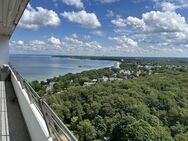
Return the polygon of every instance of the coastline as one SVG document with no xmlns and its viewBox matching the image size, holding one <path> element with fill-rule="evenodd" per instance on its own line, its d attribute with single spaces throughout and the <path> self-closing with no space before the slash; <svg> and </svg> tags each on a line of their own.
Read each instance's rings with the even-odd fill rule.
<svg viewBox="0 0 188 141">
<path fill-rule="evenodd" d="M 130 57 L 116 56 L 85 56 L 69 55 L 50 55 L 51 57 L 58 58 L 70 58 L 77 59 L 81 59 L 85 60 L 83 59 L 98 60 L 102 60 L 115 61 L 119 61 L 121 62 L 123 60 L 131 61 L 132 60 L 144 61 L 148 60 L 152 61 L 153 60 L 157 61 L 155 60 L 174 60 L 178 61 L 177 60 L 181 61 L 184 60 L 188 60 L 188 57 L 145 57 L 141 56 L 135 57 L 137 56 L 133 57 L 135 56 Z"/>
<path fill-rule="evenodd" d="M 28 55 L 30 56 L 24 55 L 13 55 L 15 56 L 11 56 L 11 64 L 22 74 L 24 78 L 30 82 L 36 80 L 41 81 L 45 81 L 52 78 L 65 75 L 69 73 L 74 73 L 72 74 L 80 73 L 84 71 L 87 71 L 95 69 L 100 69 L 113 66 L 116 61 L 104 60 L 96 60 L 84 59 L 86 60 L 75 58 L 56 58 L 49 56 L 44 56 L 38 55 L 40 56 L 32 55 Z"/>
<path fill-rule="evenodd" d="M 17 70 L 22 74 L 24 78 L 30 82 L 35 80 L 42 81 L 46 81 L 47 79 L 51 79 L 55 77 L 62 76 L 67 74 L 70 73 L 74 74 L 84 72 L 82 71 L 87 71 L 95 69 L 100 69 L 107 68 L 113 66 L 116 62 L 120 62 L 124 61 L 126 63 L 138 63 L 141 61 L 150 61 L 155 58 L 143 58 L 139 60 L 139 57 L 135 58 L 123 57 L 127 59 L 123 60 L 122 59 L 122 57 L 109 57 L 100 56 L 102 57 L 90 56 L 62 56 L 42 55 L 13 55 L 15 56 L 11 56 L 11 64 L 16 67 Z M 166 58 L 165 59 L 161 58 L 156 58 L 158 59 L 154 61 L 157 62 L 161 60 L 165 60 L 167 62 L 170 60 L 174 60 L 175 58 L 174 59 Z M 182 62 L 181 60 L 184 62 L 188 62 L 188 59 L 180 59 L 176 59 L 177 62 Z"/>
<path fill-rule="evenodd" d="M 61 74 L 55 76 L 49 77 L 45 78 L 47 79 L 41 80 L 28 80 L 29 82 L 36 81 L 42 82 L 43 80 L 44 82 L 47 81 L 49 79 L 53 79 L 60 76 L 63 76 L 70 73 L 73 74 L 81 73 L 85 71 L 97 70 L 101 69 L 110 68 L 114 66 L 112 65 L 110 66 L 98 68 L 95 68 L 84 70 L 72 72 L 69 72 L 61 75 Z M 114 63 L 116 63 L 115 61 Z"/>
</svg>

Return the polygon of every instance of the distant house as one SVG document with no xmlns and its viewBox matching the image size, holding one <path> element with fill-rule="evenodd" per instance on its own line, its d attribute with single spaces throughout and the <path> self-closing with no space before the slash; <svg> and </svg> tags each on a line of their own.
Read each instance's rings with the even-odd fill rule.
<svg viewBox="0 0 188 141">
<path fill-rule="evenodd" d="M 152 73 L 152 70 L 149 70 L 149 75 L 153 74 Z"/>
<path fill-rule="evenodd" d="M 54 88 L 54 86 L 55 82 L 50 82 L 48 86 L 47 84 L 46 92 L 53 92 Z"/>
<path fill-rule="evenodd" d="M 142 68 L 144 66 L 140 65 L 137 65 L 137 68 Z"/>
<path fill-rule="evenodd" d="M 96 84 L 96 82 L 84 82 L 83 87 L 91 86 L 92 85 Z"/>
<path fill-rule="evenodd" d="M 120 67 L 120 62 L 118 62 L 114 63 L 114 67 L 113 65 L 114 68 L 119 69 Z"/>
<path fill-rule="evenodd" d="M 95 83 L 99 80 L 96 79 L 93 79 L 92 82 Z"/>
<path fill-rule="evenodd" d="M 115 73 L 111 76 L 116 77 L 117 77 L 117 73 Z"/>
<path fill-rule="evenodd" d="M 110 79 L 107 77 L 103 76 L 102 79 L 104 82 L 108 81 Z"/>
<path fill-rule="evenodd" d="M 140 69 L 138 72 L 137 70 L 136 76 L 139 77 L 142 72 L 141 71 Z"/>
<path fill-rule="evenodd" d="M 116 78 L 114 77 L 110 77 L 109 80 L 112 81 L 116 80 Z"/>
<path fill-rule="evenodd" d="M 129 70 L 120 70 L 119 73 L 122 74 L 127 75 L 131 75 L 131 71 Z"/>
<path fill-rule="evenodd" d="M 124 80 L 122 78 L 112 77 L 110 77 L 109 80 L 111 81 L 120 80 Z"/>
<path fill-rule="evenodd" d="M 155 67 L 150 65 L 149 65 L 145 65 L 145 68 L 150 70 L 151 69 Z"/>
</svg>

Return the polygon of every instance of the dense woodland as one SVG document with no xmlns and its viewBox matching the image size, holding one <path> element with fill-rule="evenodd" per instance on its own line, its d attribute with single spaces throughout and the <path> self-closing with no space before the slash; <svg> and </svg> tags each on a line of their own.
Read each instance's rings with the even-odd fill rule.
<svg viewBox="0 0 188 141">
<path fill-rule="evenodd" d="M 107 81 L 108 82 L 99 81 L 94 85 L 87 87 L 82 87 L 82 82 L 97 76 L 107 75 L 111 75 L 111 72 L 107 69 L 100 70 L 96 70 L 85 72 L 78 74 L 70 74 L 53 79 L 56 81 L 55 86 L 57 90 L 52 94 L 43 95 L 45 92 L 43 83 L 32 82 L 32 85 L 38 93 L 46 99 L 46 100 L 64 122 L 74 133 L 77 137 L 79 141 L 106 140 L 117 141 L 188 141 L 188 71 L 183 70 L 169 70 L 163 69 L 151 75 L 145 75 L 138 78 L 125 80 Z M 70 83 L 70 80 L 74 80 L 74 84 Z M 65 91 L 58 92 L 60 89 Z"/>
</svg>

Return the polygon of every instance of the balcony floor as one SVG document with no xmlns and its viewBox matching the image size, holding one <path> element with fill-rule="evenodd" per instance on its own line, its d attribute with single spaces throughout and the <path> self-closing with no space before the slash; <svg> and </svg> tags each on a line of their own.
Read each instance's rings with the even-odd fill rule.
<svg viewBox="0 0 188 141">
<path fill-rule="evenodd" d="M 26 125 L 20 109 L 19 104 L 16 97 L 12 84 L 10 81 L 0 81 L 0 141 L 31 141 L 30 137 L 28 133 Z"/>
</svg>

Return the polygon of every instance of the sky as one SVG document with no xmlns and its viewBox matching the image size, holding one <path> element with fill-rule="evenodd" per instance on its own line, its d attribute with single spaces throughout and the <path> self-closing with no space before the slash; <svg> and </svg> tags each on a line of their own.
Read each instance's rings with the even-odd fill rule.
<svg viewBox="0 0 188 141">
<path fill-rule="evenodd" d="M 32 54 L 65 55 L 81 55 L 104 56 L 144 57 L 188 57 L 188 0 L 42 0 L 38 1 L 34 0 L 30 0 L 30 1 L 10 41 L 10 54 Z"/>
</svg>

